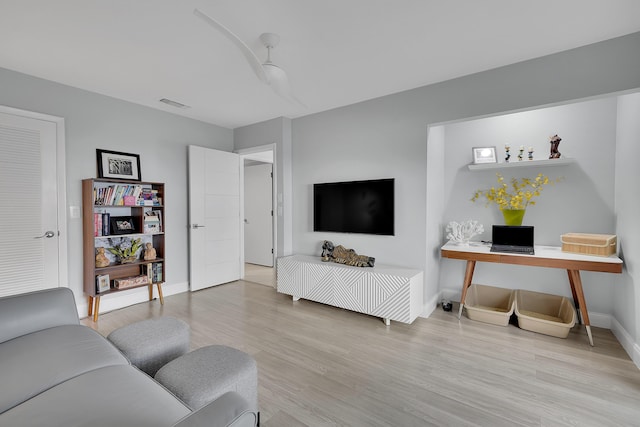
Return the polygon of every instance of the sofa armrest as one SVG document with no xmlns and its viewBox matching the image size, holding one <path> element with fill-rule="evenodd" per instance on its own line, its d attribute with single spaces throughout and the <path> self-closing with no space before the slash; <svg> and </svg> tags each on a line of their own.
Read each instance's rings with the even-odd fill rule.
<svg viewBox="0 0 640 427">
<path fill-rule="evenodd" d="M 79 320 L 73 292 L 67 288 L 54 288 L 45 290 L 0 298 L 0 343 L 10 340 L 17 337 L 41 330 L 57 326 L 79 324 Z"/>
<path fill-rule="evenodd" d="M 173 426 L 176 427 L 253 427 L 258 426 L 259 414 L 251 410 L 247 401 L 238 394 L 234 392 L 227 392 L 214 401 L 187 416 Z"/>
</svg>

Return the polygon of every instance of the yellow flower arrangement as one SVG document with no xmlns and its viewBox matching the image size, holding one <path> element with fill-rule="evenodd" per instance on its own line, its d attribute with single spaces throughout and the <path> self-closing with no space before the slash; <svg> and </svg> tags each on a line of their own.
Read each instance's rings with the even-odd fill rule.
<svg viewBox="0 0 640 427">
<path fill-rule="evenodd" d="M 539 197 L 545 185 L 555 183 L 540 172 L 535 178 L 523 178 L 519 179 L 513 178 L 511 181 L 511 189 L 501 174 L 497 172 L 498 186 L 487 190 L 477 190 L 471 200 L 474 202 L 483 197 L 487 200 L 487 205 L 494 203 L 502 210 L 524 210 L 527 206 L 536 204 L 534 197 Z"/>
</svg>

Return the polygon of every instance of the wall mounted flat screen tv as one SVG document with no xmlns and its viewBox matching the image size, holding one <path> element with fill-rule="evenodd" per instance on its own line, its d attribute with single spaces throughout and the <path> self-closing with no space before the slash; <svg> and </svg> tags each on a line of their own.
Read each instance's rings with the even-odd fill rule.
<svg viewBox="0 0 640 427">
<path fill-rule="evenodd" d="M 394 235 L 394 179 L 373 180 L 325 183 L 314 184 L 313 198 L 314 202 L 313 213 L 314 232 L 323 232 L 358 233 L 380 235 Z"/>
</svg>

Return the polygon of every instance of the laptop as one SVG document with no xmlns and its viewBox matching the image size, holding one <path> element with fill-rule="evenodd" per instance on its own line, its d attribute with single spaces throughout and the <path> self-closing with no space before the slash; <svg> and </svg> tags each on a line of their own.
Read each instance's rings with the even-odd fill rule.
<svg viewBox="0 0 640 427">
<path fill-rule="evenodd" d="M 491 252 L 501 252 L 534 255 L 534 226 L 515 226 L 493 225 L 492 232 L 492 241 Z"/>
</svg>

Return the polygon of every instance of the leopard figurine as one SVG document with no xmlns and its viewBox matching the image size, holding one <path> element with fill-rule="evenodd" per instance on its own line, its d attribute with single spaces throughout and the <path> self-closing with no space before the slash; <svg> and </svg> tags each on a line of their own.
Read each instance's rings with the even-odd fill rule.
<svg viewBox="0 0 640 427">
<path fill-rule="evenodd" d="M 375 258 L 357 254 L 353 249 L 348 249 L 341 245 L 336 246 L 330 241 L 324 240 L 322 247 L 321 261 L 326 262 L 331 261 L 336 263 L 359 267 L 374 267 L 375 262 Z"/>
</svg>

